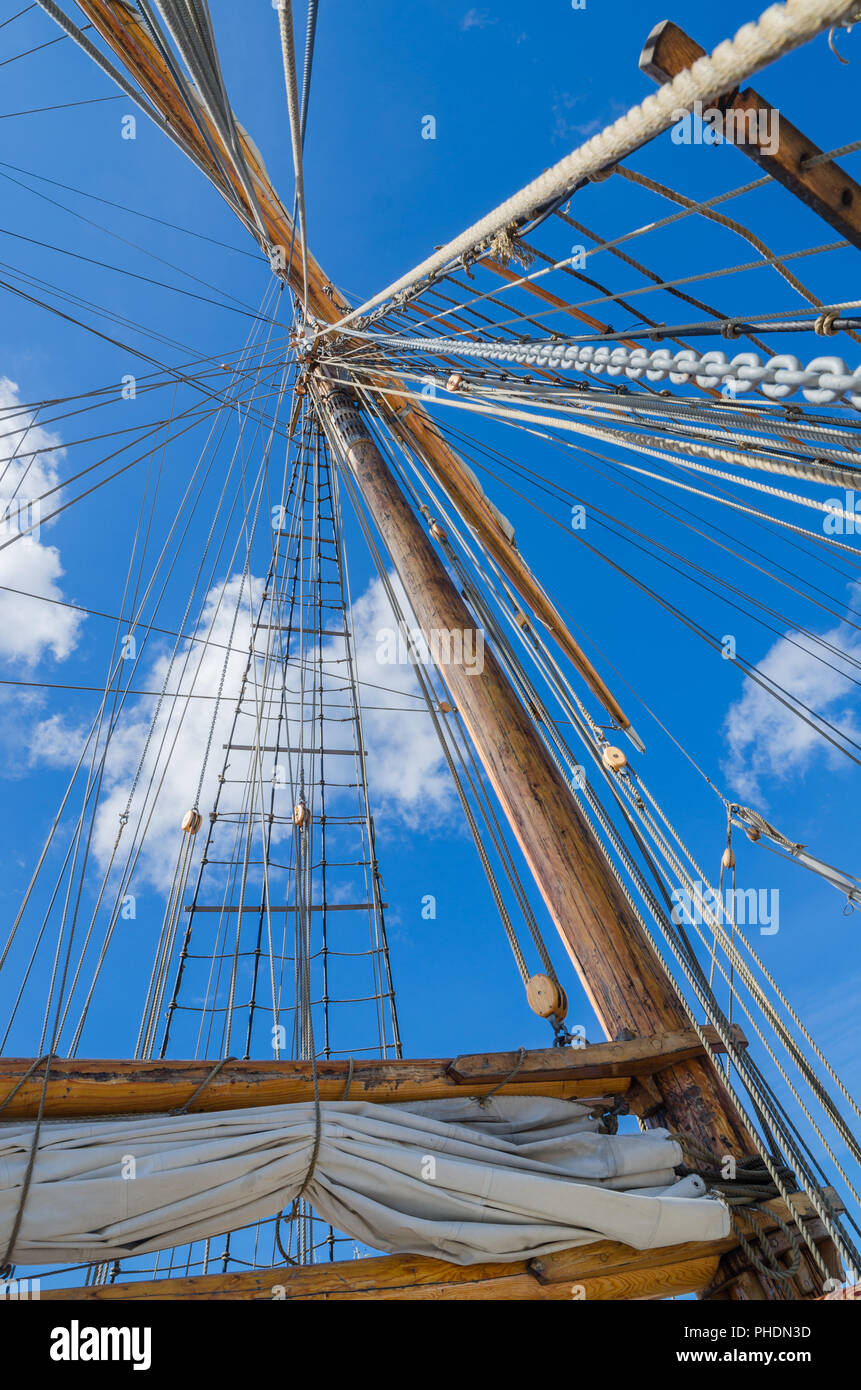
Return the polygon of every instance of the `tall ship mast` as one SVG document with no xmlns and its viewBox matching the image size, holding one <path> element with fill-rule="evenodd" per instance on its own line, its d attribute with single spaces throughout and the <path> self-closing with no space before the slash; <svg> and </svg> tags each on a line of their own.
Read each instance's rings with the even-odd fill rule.
<svg viewBox="0 0 861 1390">
<path fill-rule="evenodd" d="M 861 882 L 820 843 L 798 843 L 776 804 L 727 792 L 686 734 L 695 689 L 664 650 L 667 702 L 657 714 L 642 696 L 636 659 L 623 671 L 604 656 L 602 632 L 625 623 L 630 591 L 739 671 L 747 691 L 834 758 L 859 762 L 853 719 L 819 708 L 817 686 L 754 659 L 713 624 L 715 598 L 781 636 L 774 587 L 831 615 L 827 631 L 798 622 L 783 640 L 845 687 L 857 683 L 856 611 L 838 593 L 858 581 L 853 492 L 860 478 L 861 373 L 846 364 L 861 341 L 861 304 L 808 289 L 802 254 L 778 255 L 727 201 L 755 187 L 804 218 L 847 262 L 861 247 L 861 188 L 847 170 L 861 143 L 819 145 L 750 84 L 762 68 L 828 44 L 837 63 L 858 8 L 845 0 L 785 0 L 708 52 L 676 22 L 658 22 L 641 53 L 644 99 L 370 298 L 344 292 L 315 258 L 304 164 L 320 13 L 277 0 L 269 34 L 281 62 L 295 187 L 282 199 L 232 101 L 207 0 L 39 0 L 38 7 L 188 163 L 188 179 L 208 180 L 269 266 L 264 296 L 226 352 L 177 364 L 162 345 L 128 378 L 148 423 L 108 428 L 104 385 L 71 400 L 4 404 L 7 475 L 40 509 L 35 522 L 18 511 L 3 547 L 33 546 L 41 526 L 133 467 L 143 489 L 113 585 L 88 721 L 56 756 L 69 773 L 59 804 L 38 812 L 43 837 L 0 947 L 4 1037 L 0 1065 L 0 1261 L 6 1283 L 38 1280 L 41 1300 L 565 1300 L 795 1303 L 855 1298 L 859 1280 L 859 1104 L 760 942 L 779 930 L 767 889 L 741 886 L 776 854 L 840 917 L 861 900 Z M 399 904 L 385 888 L 398 831 L 374 784 L 384 746 L 396 749 L 392 781 L 440 778 L 485 895 L 486 921 L 460 927 L 474 976 L 455 998 L 479 997 L 490 940 L 512 956 L 512 1004 L 491 1051 L 466 1050 L 447 989 L 433 1007 L 443 1056 L 416 1057 L 398 985 Z M 678 224 L 691 236 L 714 229 L 781 287 L 781 311 L 724 293 L 718 274 L 675 276 L 642 260 L 637 235 Z M 705 130 L 734 149 L 741 188 L 709 198 L 676 191 L 670 151 Z M 541 553 L 519 535 L 527 506 L 554 520 L 602 578 L 591 593 L 544 578 Z M 584 190 L 630 183 L 670 212 L 608 237 L 580 220 Z M 105 454 L 59 488 L 47 470 L 49 428 L 78 431 Z M 689 762 L 708 810 L 682 821 L 671 811 L 672 757 Z M 622 521 L 580 491 L 585 467 L 635 498 Z M 416 881 L 426 960 L 436 960 L 435 897 Z M 642 157 L 661 139 L 667 183 L 640 171 Z M 679 575 L 703 592 L 702 615 L 682 605 Z M 127 352 L 121 323 L 102 319 L 101 340 Z M 373 584 L 360 594 L 353 583 L 358 549 Z M 574 992 L 592 1012 L 574 1023 Z M 92 1039 L 123 1038 L 112 1056 Z M 708 818 L 711 859 L 698 848 Z"/>
</svg>

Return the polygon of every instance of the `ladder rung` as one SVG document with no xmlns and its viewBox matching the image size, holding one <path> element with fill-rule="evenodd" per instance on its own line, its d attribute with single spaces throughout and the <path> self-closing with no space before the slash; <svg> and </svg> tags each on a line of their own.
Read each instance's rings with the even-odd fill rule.
<svg viewBox="0 0 861 1390">
<path fill-rule="evenodd" d="M 314 749 L 271 745 L 260 746 L 231 744 L 222 744 L 222 748 L 239 751 L 255 751 L 264 752 L 287 753 L 316 755 L 320 754 L 329 755 L 358 756 L 358 750 L 350 749 L 312 748 Z M 363 751 L 361 755 L 366 758 L 367 753 Z"/>
<path fill-rule="evenodd" d="M 220 906 L 196 905 L 187 905 L 184 910 L 189 913 L 193 912 L 228 913 L 241 911 L 258 913 L 267 911 L 266 905 L 245 905 L 241 907 L 237 904 Z M 305 911 L 318 912 L 373 910 L 376 905 L 372 903 L 355 903 L 349 904 L 310 905 Z M 269 913 L 294 913 L 300 910 L 296 906 L 269 905 L 268 909 Z M 387 909 L 389 905 L 385 903 L 379 903 L 380 908 Z"/>
</svg>

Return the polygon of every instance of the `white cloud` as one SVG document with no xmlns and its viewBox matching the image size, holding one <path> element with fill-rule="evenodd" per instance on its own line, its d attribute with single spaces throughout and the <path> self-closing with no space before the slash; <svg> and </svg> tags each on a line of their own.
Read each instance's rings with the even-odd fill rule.
<svg viewBox="0 0 861 1390">
<path fill-rule="evenodd" d="M 747 677 L 741 697 L 729 707 L 723 729 L 728 754 L 721 765 L 737 795 L 761 797 L 763 780 L 783 781 L 803 774 L 819 759 L 836 768 L 846 761 L 813 727 L 760 686 Z M 861 671 L 850 663 L 861 659 L 861 634 L 844 622 L 818 635 L 837 649 L 836 653 L 797 633 L 789 633 L 774 643 L 756 670 L 856 740 L 861 736 L 857 713 L 860 690 L 851 681 L 861 679 Z M 861 584 L 851 587 L 852 607 L 859 607 Z"/>
<path fill-rule="evenodd" d="M 141 816 L 147 824 L 145 843 L 134 877 L 162 891 L 170 885 L 179 847 L 181 820 L 194 801 L 205 749 L 211 733 L 211 748 L 199 804 L 204 817 L 213 805 L 227 742 L 254 743 L 254 719 L 241 715 L 233 741 L 231 729 L 252 631 L 248 586 L 236 574 L 209 591 L 199 632 L 208 636 L 208 644 L 186 644 L 171 667 L 170 654 L 162 650 L 141 679 L 149 690 L 166 688 L 168 695 L 216 694 L 224 672 L 223 696 L 217 708 L 211 699 L 166 699 L 150 732 L 156 700 L 148 697 L 129 704 L 111 738 L 93 840 L 94 853 L 101 867 L 108 863 L 139 763 L 140 767 L 125 844 Z M 394 622 L 382 584 L 376 580 L 354 604 L 358 677 L 372 684 L 362 688 L 363 718 L 372 809 L 426 828 L 449 811 L 453 792 L 428 714 L 391 712 L 409 703 L 404 694 L 417 688 L 412 667 L 377 663 L 377 633 Z M 35 725 L 31 743 L 31 764 L 75 764 L 86 732 L 56 715 Z M 220 824 L 217 839 L 226 852 L 212 851 L 211 858 L 229 859 L 236 825 Z M 227 775 L 240 780 L 248 776 L 252 754 L 235 752 Z M 297 747 L 300 734 L 298 718 L 291 717 L 278 742 Z M 265 755 L 260 773 L 265 787 L 272 785 L 275 755 Z M 343 666 L 332 664 L 326 683 L 334 692 L 343 683 Z M 331 638 L 323 646 L 323 657 L 343 656 L 343 643 Z M 330 808 L 340 798 L 356 798 L 355 788 L 340 792 L 334 786 L 327 794 Z M 261 743 L 276 743 L 276 723 L 261 725 Z M 238 806 L 240 788 L 232 783 L 220 806 Z M 296 700 L 297 667 L 289 666 L 288 699 Z M 306 723 L 305 746 L 319 745 L 318 730 Z M 263 582 L 252 577 L 250 587 L 256 609 Z M 289 826 L 274 827 L 275 840 L 292 834 Z M 342 706 L 346 697 L 335 693 L 331 699 Z M 257 662 L 258 680 L 262 677 L 262 662 Z M 243 708 L 254 708 L 247 697 Z M 285 805 L 291 793 L 284 788 Z"/>
<path fill-rule="evenodd" d="M 410 664 L 379 664 L 377 633 L 395 627 L 394 616 L 381 581 L 377 578 L 352 606 L 357 652 L 357 672 L 360 680 L 370 683 L 362 689 L 362 703 L 371 706 L 387 705 L 401 709 L 415 703 L 418 712 L 393 714 L 384 709 L 368 708 L 362 718 L 369 752 L 369 779 L 373 800 L 411 824 L 427 824 L 450 809 L 454 793 L 436 732 L 422 702 L 408 698 L 418 693 L 418 684 Z M 417 626 L 400 582 L 390 575 L 399 602 L 410 628 Z M 373 685 L 384 686 L 398 694 L 372 689 Z"/>
<path fill-rule="evenodd" d="M 0 623 L 0 656 L 32 669 L 49 652 L 57 661 L 67 658 L 75 646 L 84 616 L 74 610 L 23 596 L 7 590 L 22 590 L 59 600 L 64 595 L 59 582 L 64 573 L 57 547 L 45 544 L 40 533 L 20 535 L 13 543 L 0 550 L 0 587 Z M 33 500 L 59 483 L 58 464 L 62 457 L 58 436 L 40 427 L 31 412 L 21 411 L 19 385 L 2 376 L 0 384 L 0 514 L 14 519 L 0 527 L 0 541 L 8 541 L 18 529 L 25 531 L 36 517 L 31 505 Z"/>
</svg>

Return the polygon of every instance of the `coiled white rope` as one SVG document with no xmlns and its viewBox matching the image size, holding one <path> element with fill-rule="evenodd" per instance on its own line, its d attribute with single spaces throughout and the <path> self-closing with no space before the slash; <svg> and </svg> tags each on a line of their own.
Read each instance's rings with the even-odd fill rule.
<svg viewBox="0 0 861 1390">
<path fill-rule="evenodd" d="M 619 160 L 678 121 L 680 111 L 691 111 L 697 100 L 708 101 L 736 87 L 761 68 L 814 37 L 824 29 L 843 24 L 858 10 L 858 0 L 787 0 L 769 7 L 757 21 L 744 25 L 733 38 L 724 41 L 642 102 L 575 150 L 395 282 L 347 315 L 336 327 L 342 326 L 478 247 L 509 226 L 520 221 Z"/>
</svg>

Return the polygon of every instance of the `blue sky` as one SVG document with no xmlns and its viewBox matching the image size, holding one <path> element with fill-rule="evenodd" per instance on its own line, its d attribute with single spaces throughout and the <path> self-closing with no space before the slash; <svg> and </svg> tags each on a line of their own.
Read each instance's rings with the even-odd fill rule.
<svg viewBox="0 0 861 1390">
<path fill-rule="evenodd" d="M 650 91 L 636 64 L 646 33 L 667 11 L 627 0 L 593 0 L 576 12 L 565 0 L 469 6 L 460 0 L 326 2 L 321 8 L 305 165 L 310 243 L 332 280 L 354 296 L 369 296 Z M 257 307 L 268 285 L 269 270 L 213 190 L 142 117 L 134 141 L 120 138 L 126 99 L 20 116 L 6 114 L 113 95 L 110 83 L 67 40 L 0 67 L 0 281 L 24 271 L 174 340 L 155 344 L 131 327 L 101 329 L 173 366 L 195 356 L 236 353 L 249 323 L 224 297 Z M 520 503 L 503 485 L 484 479 L 495 501 L 517 521 L 519 545 L 623 697 L 649 749 L 637 765 L 711 873 L 716 874 L 724 836 L 723 807 L 636 699 L 640 696 L 714 782 L 759 806 L 788 836 L 850 871 L 858 866 L 857 767 L 818 744 L 802 747 L 743 698 L 743 676 L 576 541 L 563 503 L 548 503 L 561 527 Z M 420 791 L 410 806 L 385 795 L 375 805 L 404 1050 L 418 1056 L 546 1044 L 548 1029 L 530 1014 L 476 859 L 454 813 Z M 855 562 L 841 556 L 839 573 L 710 503 L 690 502 L 698 516 L 827 591 L 833 615 L 735 561 L 614 484 L 602 466 L 488 425 L 480 437 L 670 547 L 678 547 L 775 607 L 772 632 L 596 522 L 587 539 L 720 636 L 731 632 L 748 660 L 761 662 L 792 621 L 858 648 L 858 632 L 841 626 Z M 857 922 L 831 887 L 746 843 L 739 851 L 739 883 L 781 889 L 780 931 L 754 944 L 850 1082 L 861 1080 L 856 1059 Z M 3 919 L 13 916 L 66 779 L 32 733 L 56 717 L 62 729 L 77 728 L 94 710 L 98 696 L 9 687 L 0 704 L 5 776 L 0 781 L 7 847 L 0 899 Z M 138 358 L 0 287 L 0 376 L 17 383 L 20 401 L 64 397 L 149 370 Z M 211 7 L 234 108 L 257 142 L 286 201 L 292 197 L 292 170 L 275 15 L 265 1 L 238 6 L 214 0 Z M 134 469 L 59 519 L 44 540 L 60 552 L 62 596 L 88 607 L 116 613 L 142 484 Z M 852 64 L 840 65 L 823 38 L 757 78 L 757 86 L 824 148 L 856 137 L 858 33 L 837 40 Z M 733 148 L 676 147 L 666 135 L 631 160 L 631 166 L 700 199 L 755 178 L 755 169 Z M 91 616 L 30 658 L 9 656 L 6 678 L 99 685 L 109 658 L 112 624 Z M 641 237 L 632 252 L 667 276 L 698 273 L 755 259 L 745 243 L 690 220 L 672 233 Z M 829 242 L 837 237 L 788 194 L 767 188 L 731 204 L 731 211 L 782 252 Z M 615 178 L 579 193 L 572 214 L 607 237 L 668 212 L 655 196 Z M 801 301 L 777 275 L 762 269 L 701 283 L 695 293 L 733 313 L 788 309 Z M 88 1038 L 91 1053 L 128 1054 L 137 981 L 120 967 Z M 673 13 L 708 48 L 758 12 L 755 5 L 730 0 L 718 9 L 679 3 Z M 823 300 L 853 297 L 853 251 L 804 259 L 799 273 Z M 49 19 L 34 10 L 0 30 L 0 63 L 56 36 Z M 167 451 L 163 506 L 177 505 L 191 454 L 181 443 Z M 858 728 L 857 687 L 844 684 L 827 696 L 829 716 L 849 730 Z M 546 926 L 555 960 L 571 989 L 571 1019 L 598 1036 L 564 954 Z M 78 189 L 228 243 L 231 250 L 82 196 Z M 99 457 L 97 445 L 81 444 L 59 458 L 59 478 Z M 354 591 L 366 590 L 372 572 L 358 536 L 351 533 Z M 599 275 L 621 290 L 643 283 L 636 271 L 602 261 Z M 169 600 L 177 622 L 194 561 L 192 543 Z M 108 269 L 109 264 L 217 299 L 209 304 Z M 16 1032 L 12 1051 L 36 1051 L 32 1018 Z M 815 528 L 816 515 L 779 503 L 777 514 Z M 124 428 L 126 405 L 113 405 L 100 428 Z M 554 230 L 542 245 L 564 256 L 567 232 Z M 437 920 L 421 920 L 421 899 L 437 898 Z M 421 121 L 435 115 L 437 139 L 421 140 Z M 55 427 L 62 440 L 79 437 L 72 421 Z M 65 305 L 64 312 L 96 322 L 90 311 Z M 664 299 L 658 318 L 685 310 Z M 7 2 L 0 23 L 21 6 Z"/>
</svg>

